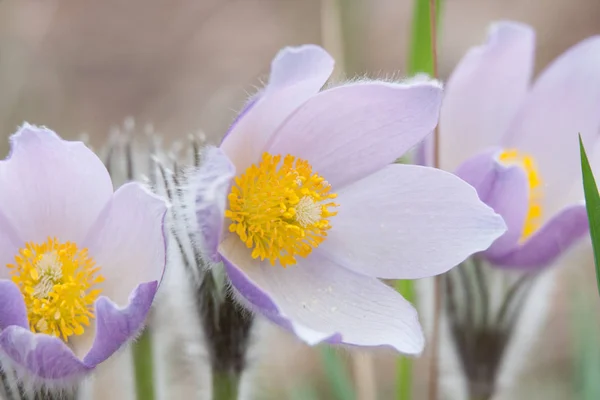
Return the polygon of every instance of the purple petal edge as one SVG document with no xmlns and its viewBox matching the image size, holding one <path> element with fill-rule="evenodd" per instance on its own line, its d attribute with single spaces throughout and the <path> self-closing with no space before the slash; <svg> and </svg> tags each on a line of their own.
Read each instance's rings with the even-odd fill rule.
<svg viewBox="0 0 600 400">
<path fill-rule="evenodd" d="M 474 187 L 482 201 L 489 206 L 504 219 L 508 230 L 490 246 L 484 253 L 486 257 L 496 257 L 507 254 L 516 248 L 521 235 L 528 208 L 529 187 L 527 177 L 524 170 L 518 166 L 505 165 L 498 160 L 499 149 L 488 149 L 464 161 L 456 170 L 456 175 Z"/>
<path fill-rule="evenodd" d="M 100 297 L 96 302 L 96 336 L 92 348 L 82 361 L 78 359 L 71 349 L 60 339 L 49 335 L 32 333 L 27 327 L 13 325 L 8 327 L 0 332 L 0 360 L 8 361 L 21 377 L 46 382 L 51 381 L 54 386 L 62 383 L 67 386 L 77 379 L 94 369 L 96 365 L 104 361 L 141 330 L 151 305 L 159 283 L 155 281 L 141 284 L 136 288 L 130 297 L 130 303 L 126 308 L 121 309 L 105 297 Z"/>
<path fill-rule="evenodd" d="M 221 144 L 225 139 L 235 127 L 240 120 L 253 108 L 261 97 L 263 93 L 263 88 L 250 97 L 246 102 L 226 132 L 221 140 Z"/>
<path fill-rule="evenodd" d="M 586 209 L 584 205 L 579 204 L 564 209 L 547 222 L 543 227 L 521 246 L 509 253 L 499 257 L 487 257 L 497 268 L 512 269 L 518 269 L 530 271 L 536 271 L 547 267 L 587 233 L 589 229 Z"/>
<path fill-rule="evenodd" d="M 0 280 L 0 332 L 10 326 L 18 326 L 27 329 L 29 328 L 27 311 L 22 294 L 18 286 L 11 281 L 7 280 Z"/>
<path fill-rule="evenodd" d="M 252 309 L 279 326 L 293 333 L 310 345 L 315 345 L 320 343 L 337 344 L 343 343 L 343 339 L 341 333 L 318 333 L 307 327 L 298 324 L 284 316 L 268 294 L 258 287 L 236 266 L 221 253 L 221 258 L 230 281 L 237 293 L 248 303 L 250 303 Z M 307 340 L 306 336 L 314 337 L 316 333 L 320 336 L 316 339 Z"/>
<path fill-rule="evenodd" d="M 95 365 L 89 365 L 79 360 L 67 345 L 59 338 L 43 334 L 35 334 L 28 329 L 17 326 L 11 326 L 0 332 L 0 358 L 5 361 L 7 359 L 20 377 L 46 381 L 70 381 L 85 374 L 93 369 Z"/>
<path fill-rule="evenodd" d="M 96 302 L 96 334 L 92 347 L 83 360 L 84 364 L 89 365 L 96 365 L 104 361 L 120 348 L 123 344 L 134 337 L 142 330 L 147 316 L 149 312 L 158 287 L 158 282 L 154 281 L 140 284 L 131 294 L 129 303 L 127 307 L 121 308 L 105 297 L 100 297 Z"/>
<path fill-rule="evenodd" d="M 203 162 L 194 179 L 195 195 L 195 209 L 198 232 L 203 249 L 203 253 L 213 262 L 219 262 L 220 258 L 217 249 L 221 241 L 224 222 L 224 214 L 231 182 L 235 174 L 235 167 L 220 148 L 209 147 L 204 151 Z"/>
</svg>

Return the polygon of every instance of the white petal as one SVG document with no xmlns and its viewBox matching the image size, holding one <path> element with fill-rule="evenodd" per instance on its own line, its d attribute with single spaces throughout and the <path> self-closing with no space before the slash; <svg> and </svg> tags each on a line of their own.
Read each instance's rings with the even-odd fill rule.
<svg viewBox="0 0 600 400">
<path fill-rule="evenodd" d="M 247 167 L 259 161 L 261 153 L 265 150 L 267 142 L 277 128 L 293 111 L 321 89 L 333 71 L 334 61 L 326 51 L 318 46 L 312 45 L 307 45 L 294 48 L 286 48 L 279 52 L 272 62 L 270 80 L 262 95 L 242 117 L 238 119 L 222 143 L 221 147 L 235 165 L 237 171 L 245 171 Z"/>
<path fill-rule="evenodd" d="M 592 145 L 597 138 L 600 130 L 600 35 L 585 40 L 567 51 L 555 61 L 540 75 L 510 129 L 506 144 L 534 156 L 541 176 L 544 192 L 543 201 L 544 221 L 550 218 L 566 204 L 573 180 L 581 181 L 578 134 L 582 135 L 584 143 Z"/>
<path fill-rule="evenodd" d="M 83 239 L 103 208 L 111 198 L 113 189 L 109 174 L 99 158 L 80 142 L 71 142 L 63 140 L 50 130 L 25 124 L 11 139 L 11 155 L 0 164 L 0 209 L 9 220 L 22 241 L 44 242 L 48 237 L 56 237 L 60 242 L 71 241 L 78 243 Z"/>
<path fill-rule="evenodd" d="M 448 80 L 440 117 L 440 157 L 441 167 L 453 172 L 462 161 L 488 147 L 496 145 L 500 142 L 528 90 L 534 63 L 535 33 L 529 26 L 511 22 L 494 24 L 490 30 L 487 43 L 472 49 L 464 56 Z"/>
<path fill-rule="evenodd" d="M 507 229 L 502 218 L 481 201 L 472 187 L 457 177 L 444 171 L 426 167 L 407 165 L 391 165 L 382 170 L 341 190 L 338 194 L 338 215 L 330 218 L 332 228 L 318 251 L 337 263 L 365 275 L 391 279 L 414 279 L 440 274 L 455 266 L 474 253 L 485 249 Z"/>
<path fill-rule="evenodd" d="M 89 250 L 89 254 L 101 268 L 99 273 L 105 277 L 102 294 L 121 306 L 127 305 L 129 296 L 140 283 L 156 281 L 160 282 L 165 266 L 166 240 L 163 231 L 163 222 L 166 210 L 164 201 L 153 195 L 134 182 L 122 186 L 116 191 L 112 200 L 103 211 L 84 243 Z"/>
<path fill-rule="evenodd" d="M 231 236 L 221 247 L 221 252 L 234 288 L 254 309 L 273 321 L 291 330 L 300 338 L 312 345 L 324 340 L 360 346 L 373 346 L 388 345 L 403 353 L 418 354 L 423 350 L 424 340 L 415 309 L 394 290 L 376 279 L 357 274 L 314 253 L 306 259 L 299 259 L 296 265 L 285 268 L 251 259 L 248 249 L 235 237 Z"/>
</svg>

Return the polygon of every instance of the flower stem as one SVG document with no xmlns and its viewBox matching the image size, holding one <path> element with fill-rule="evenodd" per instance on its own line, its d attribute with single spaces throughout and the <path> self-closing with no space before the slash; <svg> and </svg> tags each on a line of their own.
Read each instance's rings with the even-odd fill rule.
<svg viewBox="0 0 600 400">
<path fill-rule="evenodd" d="M 213 374 L 213 400 L 237 400 L 238 396 L 239 384 L 239 375 L 221 372 L 214 371 Z"/>
<path fill-rule="evenodd" d="M 398 357 L 396 365 L 396 400 L 410 400 L 412 397 L 413 369 L 413 360 L 410 358 L 402 355 Z M 396 290 L 408 301 L 413 303 L 415 298 L 415 290 L 413 281 L 407 280 L 400 280 L 396 282 Z"/>
<path fill-rule="evenodd" d="M 152 347 L 151 334 L 148 328 L 146 328 L 138 340 L 134 343 L 132 347 L 134 362 L 136 393 L 136 398 L 139 400 L 154 400 L 154 383 L 152 363 Z"/>
<path fill-rule="evenodd" d="M 407 71 L 408 75 L 414 75 L 420 73 L 424 73 L 437 78 L 437 29 L 439 25 L 441 6 L 442 0 L 414 0 L 411 39 L 408 60 Z M 397 361 L 396 386 L 396 400 L 410 400 L 412 396 L 413 360 L 404 356 L 400 356 Z M 395 285 L 398 292 L 404 296 L 407 301 L 415 303 L 415 293 L 414 282 L 407 280 L 398 280 Z M 434 135 L 434 166 L 438 166 L 438 134 L 437 129 Z M 439 299 L 439 283 L 436 279 L 436 290 L 434 303 L 438 304 Z M 436 372 L 431 379 L 437 382 Z M 432 373 L 436 367 L 432 367 Z M 436 320 L 438 316 L 436 311 Z"/>
</svg>

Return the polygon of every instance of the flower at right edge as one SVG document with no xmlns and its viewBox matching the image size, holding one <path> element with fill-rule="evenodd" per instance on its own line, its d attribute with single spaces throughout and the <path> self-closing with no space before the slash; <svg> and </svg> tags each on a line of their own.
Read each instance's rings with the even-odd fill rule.
<svg viewBox="0 0 600 400">
<path fill-rule="evenodd" d="M 448 79 L 440 117 L 440 167 L 457 175 L 475 187 L 481 199 L 504 218 L 509 230 L 481 255 L 493 266 L 535 272 L 549 266 L 587 232 L 588 226 L 580 182 L 581 178 L 577 135 L 581 134 L 584 141 L 593 147 L 600 134 L 600 36 L 590 37 L 569 49 L 541 72 L 538 78 L 531 84 L 535 54 L 535 32 L 530 26 L 513 22 L 499 22 L 491 27 L 487 44 L 472 49 L 465 55 Z M 430 160 L 421 160 L 423 164 L 431 164 Z"/>
<path fill-rule="evenodd" d="M 600 129 L 600 36 L 590 37 L 573 46 L 555 60 L 532 81 L 535 52 L 535 31 L 525 24 L 506 21 L 492 24 L 486 43 L 469 50 L 450 75 L 446 84 L 439 125 L 439 163 L 441 168 L 454 173 L 475 187 L 481 200 L 503 216 L 509 230 L 486 250 L 473 256 L 444 277 L 444 309 L 448 330 L 459 366 L 448 366 L 444 391 L 458 394 L 461 388 L 455 384 L 465 383 L 469 398 L 488 399 L 502 391 L 515 389 L 515 382 L 539 349 L 536 344 L 544 335 L 540 334 L 555 298 L 553 289 L 559 269 L 549 267 L 557 266 L 565 252 L 586 235 L 588 225 L 581 184 L 578 132 L 591 149 L 598 144 Z M 431 142 L 417 152 L 417 164 L 432 165 Z M 432 296 L 426 284 L 421 289 L 422 302 Z M 449 351 L 441 362 L 454 362 Z M 460 372 L 461 380 L 449 377 Z"/>
<path fill-rule="evenodd" d="M 273 59 L 269 83 L 249 104 L 235 121 L 219 148 L 206 148 L 204 155 L 204 164 L 195 175 L 195 202 L 199 234 L 205 255 L 216 264 L 222 261 L 235 294 L 243 305 L 290 331 L 309 344 L 326 343 L 365 346 L 388 345 L 405 354 L 419 354 L 424 348 L 424 337 L 414 308 L 396 292 L 378 279 L 417 279 L 445 272 L 472 254 L 485 249 L 506 230 L 503 220 L 479 200 L 473 188 L 455 176 L 437 169 L 392 163 L 426 137 L 436 125 L 442 96 L 441 86 L 436 81 L 396 83 L 377 81 L 355 82 L 320 91 L 333 70 L 333 59 L 321 47 L 308 45 L 283 50 Z"/>
</svg>

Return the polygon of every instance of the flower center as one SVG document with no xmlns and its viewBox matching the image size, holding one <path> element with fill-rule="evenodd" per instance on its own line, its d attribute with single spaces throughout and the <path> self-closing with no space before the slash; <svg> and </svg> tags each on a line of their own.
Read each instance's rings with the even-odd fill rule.
<svg viewBox="0 0 600 400">
<path fill-rule="evenodd" d="M 101 269 L 95 266 L 94 260 L 89 257 L 86 249 L 78 249 L 76 245 L 70 242 L 61 243 L 54 239 L 50 238 L 41 244 L 31 243 L 26 243 L 25 247 L 19 250 L 19 254 L 15 256 L 15 264 L 6 265 L 10 270 L 12 281 L 20 288 L 27 308 L 31 332 L 48 334 L 62 338 L 66 343 L 71 335 L 81 335 L 84 331 L 84 326 L 89 326 L 90 318 L 94 318 L 93 309 L 94 303 L 102 290 L 93 288 L 105 279 L 97 273 Z"/>
<path fill-rule="evenodd" d="M 338 214 L 330 209 L 339 205 L 330 201 L 338 196 L 334 193 L 330 193 L 331 186 L 320 176 L 312 171 L 312 166 L 306 161 L 287 154 L 284 158 L 264 153 L 258 165 L 252 165 L 242 174 L 235 178 L 235 182 L 228 197 L 229 208 L 224 215 L 232 221 L 229 232 L 235 232 L 252 252 L 252 258 L 268 259 L 273 266 L 278 261 L 284 267 L 295 264 L 297 256 L 306 257 L 323 242 L 330 227 L 329 218 Z"/>
<path fill-rule="evenodd" d="M 529 203 L 528 210 L 524 224 L 521 239 L 523 241 L 536 232 L 540 226 L 543 209 L 542 211 L 541 199 L 543 194 L 541 185 L 542 181 L 534 159 L 530 154 L 522 153 L 515 149 L 506 149 L 500 154 L 499 159 L 504 165 L 516 165 L 522 168 L 525 172 L 528 179 L 529 187 Z"/>
</svg>

